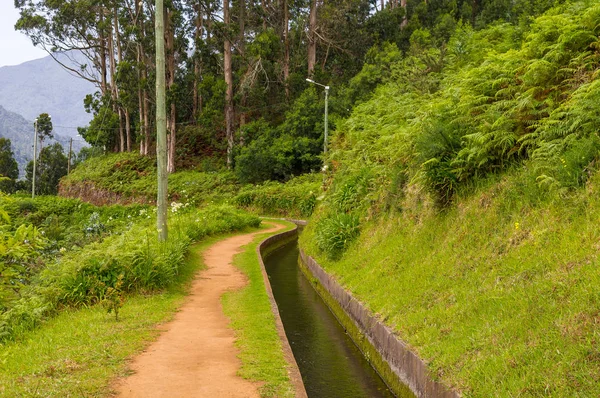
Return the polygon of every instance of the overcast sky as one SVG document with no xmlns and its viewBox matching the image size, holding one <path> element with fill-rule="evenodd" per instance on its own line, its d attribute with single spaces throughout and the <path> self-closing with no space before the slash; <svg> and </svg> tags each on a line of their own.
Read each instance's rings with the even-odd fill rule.
<svg viewBox="0 0 600 398">
<path fill-rule="evenodd" d="M 8 65 L 16 65 L 31 60 L 47 56 L 46 52 L 33 46 L 31 40 L 23 34 L 14 31 L 14 27 L 19 15 L 14 6 L 13 0 L 0 0 L 0 67 Z"/>
</svg>

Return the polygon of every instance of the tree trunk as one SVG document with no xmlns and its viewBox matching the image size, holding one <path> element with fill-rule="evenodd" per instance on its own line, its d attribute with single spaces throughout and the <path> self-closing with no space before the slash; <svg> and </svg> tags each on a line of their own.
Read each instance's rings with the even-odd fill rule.
<svg viewBox="0 0 600 398">
<path fill-rule="evenodd" d="M 125 121 L 126 141 L 126 146 L 127 152 L 131 152 L 131 133 L 130 118 L 130 114 L 129 110 L 125 107 Z"/>
<path fill-rule="evenodd" d="M 171 90 L 175 82 L 175 60 L 174 37 L 174 28 L 172 19 L 173 15 L 172 10 L 167 8 L 165 11 L 165 22 L 166 44 L 167 70 L 167 75 L 168 79 L 167 84 L 167 90 Z M 169 134 L 168 139 L 168 164 L 167 169 L 169 173 L 173 173 L 175 170 L 175 157 L 176 135 L 176 105 L 173 99 L 171 97 L 170 110 L 168 120 L 168 130 Z"/>
<path fill-rule="evenodd" d="M 223 0 L 223 15 L 226 33 L 224 43 L 224 76 L 227 87 L 226 92 L 225 117 L 226 125 L 227 151 L 227 162 L 228 168 L 232 168 L 233 134 L 233 87 L 232 64 L 232 48 L 229 36 L 230 21 L 229 4 L 229 0 Z"/>
<path fill-rule="evenodd" d="M 107 72 L 106 49 L 106 39 L 105 30 L 103 26 L 104 22 L 104 9 L 100 7 L 100 14 L 99 19 L 101 27 L 99 31 L 100 33 L 100 64 L 101 72 L 100 70 L 101 80 L 101 92 L 103 96 L 107 93 Z"/>
<path fill-rule="evenodd" d="M 405 16 L 404 14 L 403 20 L 401 24 L 401 28 L 403 29 L 407 26 L 408 22 L 407 13 L 407 0 L 400 0 L 400 4 L 401 6 L 404 10 Z"/>
<path fill-rule="evenodd" d="M 284 56 L 283 69 L 286 98 L 288 101 L 290 98 L 289 78 L 290 68 L 290 54 L 289 31 L 289 7 L 288 0 L 283 0 L 283 24 L 284 46 Z"/>
<path fill-rule="evenodd" d="M 131 146 L 130 125 L 129 110 L 122 104 L 118 104 L 119 110 L 120 127 L 124 122 L 125 128 L 125 148 L 129 153 Z M 115 6 L 113 19 L 114 23 L 115 39 L 117 55 L 117 65 L 120 65 L 122 61 L 122 51 L 120 33 L 119 29 L 118 10 Z M 117 98 L 119 98 L 119 94 L 118 92 L 119 88 L 115 81 L 115 88 L 117 92 Z"/>
<path fill-rule="evenodd" d="M 199 92 L 199 88 L 202 70 L 202 64 L 201 55 L 198 49 L 198 44 L 203 35 L 203 12 L 201 5 L 197 4 L 196 10 L 197 14 L 195 25 L 195 46 L 196 52 L 194 62 L 194 76 L 193 99 L 193 116 L 194 122 L 196 122 L 200 113 L 202 112 L 202 104 L 201 95 Z"/>
<path fill-rule="evenodd" d="M 245 31 L 246 5 L 245 0 L 240 0 L 239 5 L 240 8 L 239 13 L 239 32 L 238 47 L 240 55 L 240 58 L 244 59 L 245 55 Z M 242 90 L 239 113 L 239 123 L 240 127 L 246 125 L 246 107 L 247 97 L 246 90 Z M 243 137 L 240 137 L 240 144 L 244 145 L 243 144 Z"/>
<path fill-rule="evenodd" d="M 317 0 L 311 0 L 310 12 L 309 19 L 309 32 L 308 55 L 308 76 L 311 77 L 314 75 L 314 71 L 316 62 L 316 40 L 317 18 Z"/>
<path fill-rule="evenodd" d="M 118 147 L 120 152 L 124 152 L 125 146 L 125 140 L 123 128 L 122 117 L 121 110 L 118 104 L 119 101 L 118 90 L 116 82 L 116 70 L 115 49 L 115 45 L 113 36 L 112 25 L 108 33 L 108 48 L 110 67 L 110 75 L 111 91 L 113 103 L 113 111 L 118 114 L 119 122 L 119 126 L 118 130 L 119 134 L 119 145 Z"/>
<path fill-rule="evenodd" d="M 145 89 L 143 90 L 144 104 L 144 123 L 145 129 L 144 133 L 145 151 L 145 155 L 149 155 L 150 141 L 150 132 L 149 115 L 149 111 L 150 107 L 148 91 Z"/>
<path fill-rule="evenodd" d="M 263 31 L 266 31 L 267 29 L 267 14 L 268 16 L 267 9 L 266 0 L 261 0 L 261 7 L 263 15 L 262 16 L 262 25 Z"/>
</svg>

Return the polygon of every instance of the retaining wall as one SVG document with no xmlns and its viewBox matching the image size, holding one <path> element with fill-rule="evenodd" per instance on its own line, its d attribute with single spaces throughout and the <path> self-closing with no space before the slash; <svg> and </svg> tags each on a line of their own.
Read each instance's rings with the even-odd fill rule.
<svg viewBox="0 0 600 398">
<path fill-rule="evenodd" d="M 263 277 L 264 283 L 269 299 L 271 305 L 271 309 L 275 318 L 277 331 L 282 344 L 285 358 L 289 365 L 288 372 L 296 393 L 296 397 L 301 398 L 307 398 L 307 395 L 298 366 L 287 338 L 279 312 L 277 304 L 274 298 L 269 279 L 264 265 L 263 256 L 268 251 L 281 246 L 297 236 L 297 226 L 292 230 L 268 237 L 257 246 L 257 253 Z"/>
<path fill-rule="evenodd" d="M 407 396 L 407 387 L 416 397 L 445 398 L 457 398 L 461 396 L 440 383 L 433 381 L 425 363 L 401 340 L 386 326 L 381 322 L 348 292 L 311 257 L 300 250 L 304 271 L 309 273 L 309 277 L 318 291 L 340 321 L 360 349 L 397 396 Z"/>
</svg>

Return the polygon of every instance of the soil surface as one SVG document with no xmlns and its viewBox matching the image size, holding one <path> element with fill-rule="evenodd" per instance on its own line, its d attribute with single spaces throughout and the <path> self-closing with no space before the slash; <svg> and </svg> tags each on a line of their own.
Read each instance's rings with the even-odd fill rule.
<svg viewBox="0 0 600 398">
<path fill-rule="evenodd" d="M 232 265 L 233 256 L 241 251 L 241 247 L 251 242 L 257 234 L 276 231 L 285 227 L 278 224 L 272 224 L 271 228 L 248 234 L 235 236 L 216 243 L 203 253 L 207 269 L 200 272 L 193 283 L 190 294 L 172 321 L 164 325 L 165 331 L 141 354 L 133 359 L 130 367 L 134 374 L 120 380 L 114 386 L 118 397 L 207 397 L 211 398 L 232 397 L 259 397 L 258 388 L 261 384 L 242 379 L 236 374 L 241 365 L 237 349 L 234 345 L 235 338 L 233 330 L 228 327 L 229 321 L 223 313 L 220 298 L 226 291 L 240 289 L 247 283 L 246 277 Z"/>
</svg>

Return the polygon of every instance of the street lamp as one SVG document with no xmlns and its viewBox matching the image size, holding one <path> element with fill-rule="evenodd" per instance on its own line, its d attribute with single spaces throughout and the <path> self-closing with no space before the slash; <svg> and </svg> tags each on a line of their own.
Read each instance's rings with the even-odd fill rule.
<svg viewBox="0 0 600 398">
<path fill-rule="evenodd" d="M 327 153 L 328 129 L 328 95 L 330 87 L 330 86 L 325 85 L 318 83 L 313 80 L 307 77 L 306 81 L 313 84 L 323 87 L 324 87 L 325 91 L 325 103 L 324 126 L 324 153 Z"/>
</svg>

